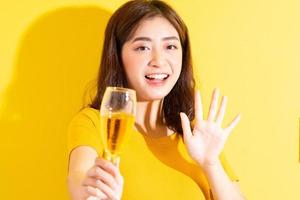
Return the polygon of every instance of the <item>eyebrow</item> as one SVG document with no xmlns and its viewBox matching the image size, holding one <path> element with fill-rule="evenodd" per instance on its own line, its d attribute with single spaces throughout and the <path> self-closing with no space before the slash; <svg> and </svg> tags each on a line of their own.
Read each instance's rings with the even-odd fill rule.
<svg viewBox="0 0 300 200">
<path fill-rule="evenodd" d="M 132 42 L 132 43 L 138 41 L 152 41 L 151 38 L 147 37 L 136 37 Z M 168 36 L 170 37 L 165 37 L 162 39 L 163 41 L 170 40 L 175 40 L 179 41 L 178 37 L 174 36 Z"/>
</svg>

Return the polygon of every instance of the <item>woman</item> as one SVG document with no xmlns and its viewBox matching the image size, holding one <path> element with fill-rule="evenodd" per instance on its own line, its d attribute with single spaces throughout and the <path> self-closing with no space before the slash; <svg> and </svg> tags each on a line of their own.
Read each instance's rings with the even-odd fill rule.
<svg viewBox="0 0 300 200">
<path fill-rule="evenodd" d="M 162 1 L 148 1 L 138 0 L 126 3 L 115 12 L 110 19 L 106 28 L 104 45 L 98 80 L 98 87 L 97 94 L 90 106 L 80 111 L 70 124 L 69 133 L 69 150 L 70 154 L 68 184 L 72 199 L 141 199 L 145 200 L 152 199 L 222 199 L 231 200 L 244 199 L 234 183 L 236 179 L 224 163 L 220 154 L 228 136 L 240 119 L 239 114 L 227 128 L 221 128 L 226 106 L 226 97 L 222 98 L 219 110 L 217 105 L 219 94 L 217 88 L 213 93 L 212 100 L 207 120 L 203 119 L 201 100 L 199 92 L 194 93 L 195 86 L 193 77 L 190 47 L 187 29 L 184 23 L 172 8 Z M 137 95 L 137 108 L 135 127 L 130 140 L 123 151 L 121 165 L 115 165 L 97 156 L 102 154 L 102 150 L 99 135 L 99 109 L 106 86 L 128 87 L 135 90 Z M 190 121 L 193 121 L 193 128 L 190 127 Z"/>
</svg>

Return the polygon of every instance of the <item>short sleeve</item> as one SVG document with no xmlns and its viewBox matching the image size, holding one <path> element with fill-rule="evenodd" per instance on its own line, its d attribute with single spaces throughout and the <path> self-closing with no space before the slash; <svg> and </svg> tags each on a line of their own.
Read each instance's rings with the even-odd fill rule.
<svg viewBox="0 0 300 200">
<path fill-rule="evenodd" d="M 89 146 L 93 148 L 97 151 L 98 155 L 101 155 L 102 150 L 102 146 L 100 138 L 99 127 L 99 115 L 97 110 L 90 108 L 85 108 L 75 115 L 75 116 L 72 120 L 69 125 L 68 132 L 68 155 L 70 155 L 71 151 L 75 148 L 79 146 Z"/>
<path fill-rule="evenodd" d="M 223 153 L 221 153 L 220 158 L 220 160 L 225 171 L 229 177 L 231 181 L 233 181 L 238 182 L 239 180 L 238 176 L 235 174 L 232 168 L 226 159 L 225 154 Z"/>
</svg>

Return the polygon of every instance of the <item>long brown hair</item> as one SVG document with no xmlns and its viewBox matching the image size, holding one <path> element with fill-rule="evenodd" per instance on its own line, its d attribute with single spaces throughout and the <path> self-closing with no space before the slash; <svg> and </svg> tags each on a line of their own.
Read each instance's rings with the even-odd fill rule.
<svg viewBox="0 0 300 200">
<path fill-rule="evenodd" d="M 121 51 L 124 43 L 129 40 L 141 21 L 142 20 L 156 16 L 160 16 L 166 18 L 174 27 L 178 32 L 183 50 L 182 67 L 181 73 L 175 85 L 170 92 L 164 99 L 163 104 L 163 115 L 167 126 L 172 130 L 182 134 L 181 124 L 179 114 L 181 112 L 185 112 L 191 121 L 194 119 L 194 92 L 195 82 L 193 76 L 193 72 L 191 56 L 190 44 L 187 27 L 183 21 L 175 11 L 168 5 L 162 1 L 152 0 L 134 0 L 126 3 L 117 10 L 111 17 L 107 25 L 105 32 L 105 37 L 101 61 L 98 77 L 97 88 L 97 93 L 90 106 L 91 108 L 99 109 L 106 86 L 128 87 L 126 75 L 123 66 L 121 56 Z"/>
</svg>

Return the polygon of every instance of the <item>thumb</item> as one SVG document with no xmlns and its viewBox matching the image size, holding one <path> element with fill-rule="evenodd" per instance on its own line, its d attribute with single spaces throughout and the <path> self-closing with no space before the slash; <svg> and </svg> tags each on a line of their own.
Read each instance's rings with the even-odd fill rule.
<svg viewBox="0 0 300 200">
<path fill-rule="evenodd" d="M 121 167 L 120 166 L 120 156 L 118 156 L 115 161 L 114 163 L 117 168 Z"/>
<path fill-rule="evenodd" d="M 181 112 L 180 111 L 181 125 L 183 130 L 183 134 L 185 139 L 192 137 L 192 131 L 191 133 L 190 123 L 189 119 L 185 113 Z"/>
</svg>

